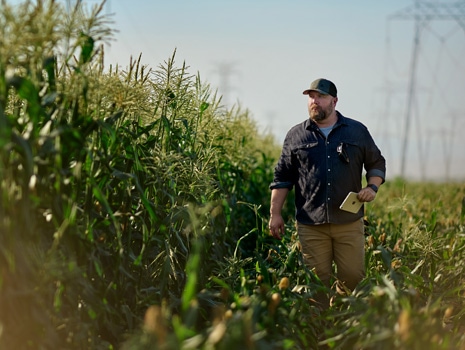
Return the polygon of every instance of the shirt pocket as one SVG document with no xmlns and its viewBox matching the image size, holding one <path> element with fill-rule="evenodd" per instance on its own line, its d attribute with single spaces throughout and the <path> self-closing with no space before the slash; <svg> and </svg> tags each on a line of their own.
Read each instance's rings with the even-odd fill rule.
<svg viewBox="0 0 465 350">
<path fill-rule="evenodd" d="M 363 149 L 362 144 L 360 141 L 352 139 L 341 140 L 341 141 L 338 147 L 338 154 L 341 159 L 346 163 L 359 163 L 363 158 Z M 341 147 L 342 154 L 339 153 L 339 147 Z"/>
<path fill-rule="evenodd" d="M 308 143 L 297 145 L 292 149 L 292 153 L 295 158 L 299 163 L 303 165 L 313 163 L 315 163 L 321 155 L 321 151 L 319 149 L 318 145 L 318 141 L 313 141 Z"/>
</svg>

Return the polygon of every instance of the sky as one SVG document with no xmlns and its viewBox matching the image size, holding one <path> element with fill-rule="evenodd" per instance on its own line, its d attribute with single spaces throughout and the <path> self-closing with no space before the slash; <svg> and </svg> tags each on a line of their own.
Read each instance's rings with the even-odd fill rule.
<svg viewBox="0 0 465 350">
<path fill-rule="evenodd" d="M 131 56 L 136 58 L 142 53 L 142 64 L 155 68 L 170 58 L 176 49 L 175 61 L 179 67 L 185 62 L 191 74 L 197 74 L 222 94 L 224 103 L 229 106 L 236 104 L 249 111 L 251 116 L 264 131 L 273 133 L 281 144 L 288 129 L 308 118 L 307 97 L 301 94 L 314 79 L 322 77 L 332 80 L 337 85 L 339 100 L 336 108 L 345 116 L 359 120 L 367 126 L 387 161 L 387 176 L 391 179 L 401 175 L 414 180 L 465 180 L 465 142 L 460 132 L 465 126 L 465 27 L 455 20 L 431 20 L 420 25 L 417 48 L 414 52 L 415 22 L 411 19 L 401 19 L 393 15 L 412 13 L 415 0 L 168 0 L 107 0 L 104 11 L 110 15 L 117 32 L 111 44 L 105 47 L 105 63 L 127 67 Z M 457 0 L 442 1 L 428 0 L 437 13 L 443 13 L 443 5 Z M 465 22 L 465 1 L 461 0 L 462 8 L 451 10 Z M 96 0 L 82 0 L 90 5 L 101 3 Z"/>
</svg>

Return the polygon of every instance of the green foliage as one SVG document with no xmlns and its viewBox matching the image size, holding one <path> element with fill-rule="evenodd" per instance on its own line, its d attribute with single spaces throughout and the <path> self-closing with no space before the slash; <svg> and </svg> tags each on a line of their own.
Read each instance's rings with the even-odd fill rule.
<svg viewBox="0 0 465 350">
<path fill-rule="evenodd" d="M 190 300 L 208 280 L 216 264 L 231 253 L 241 229 L 251 225 L 244 216 L 250 212 L 235 208 L 241 200 L 249 200 L 254 194 L 248 188 L 256 173 L 263 175 L 262 182 L 253 184 L 253 191 L 267 197 L 266 181 L 271 171 L 269 165 L 277 149 L 270 136 L 260 135 L 246 111 L 224 109 L 207 84 L 201 83 L 199 76 L 190 75 L 185 64 L 179 69 L 174 64 L 175 54 L 155 71 L 141 64 L 141 58 L 130 62 L 127 70 L 114 69 L 104 70 L 101 42 L 111 37 L 108 21 L 101 13 L 102 5 L 88 13 L 78 5 L 67 13 L 57 2 L 27 2 L 15 7 L 3 3 L 0 12 L 1 35 L 0 50 L 0 123 L 1 129 L 0 186 L 0 266 L 0 348 L 116 348 L 126 333 L 137 329 L 145 309 L 150 305 L 165 302 L 173 313 L 187 313 Z"/>
</svg>

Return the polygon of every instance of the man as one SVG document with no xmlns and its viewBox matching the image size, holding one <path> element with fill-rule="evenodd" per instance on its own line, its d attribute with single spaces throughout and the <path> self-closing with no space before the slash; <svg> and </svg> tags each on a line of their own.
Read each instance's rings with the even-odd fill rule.
<svg viewBox="0 0 465 350">
<path fill-rule="evenodd" d="M 271 184 L 271 202 L 269 228 L 272 236 L 280 240 L 284 232 L 284 222 L 281 211 L 289 190 L 295 188 L 296 225 L 304 260 L 307 266 L 315 271 L 322 282 L 329 288 L 332 271 L 332 261 L 337 265 L 337 280 L 352 291 L 365 275 L 364 256 L 364 206 L 356 213 L 347 212 L 339 208 L 349 191 L 358 192 L 357 198 L 363 202 L 369 202 L 375 199 L 378 189 L 385 179 L 385 160 L 366 127 L 361 123 L 343 116 L 336 108 L 338 100 L 336 87 L 331 81 L 317 78 L 303 94 L 308 95 L 308 110 L 310 118 L 290 129 L 285 138 L 280 158 L 275 169 L 274 180 Z M 362 173 L 364 167 L 366 171 L 367 186 L 362 189 Z"/>
</svg>

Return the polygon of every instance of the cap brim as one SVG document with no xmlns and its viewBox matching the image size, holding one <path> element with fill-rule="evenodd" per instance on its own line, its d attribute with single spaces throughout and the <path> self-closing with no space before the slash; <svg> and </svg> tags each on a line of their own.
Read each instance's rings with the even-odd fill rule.
<svg viewBox="0 0 465 350">
<path fill-rule="evenodd" d="M 320 93 L 321 94 L 325 95 L 329 95 L 328 93 L 318 89 L 306 89 L 308 90 L 304 90 L 303 93 L 304 95 L 308 95 L 311 91 L 315 91 Z"/>
</svg>

